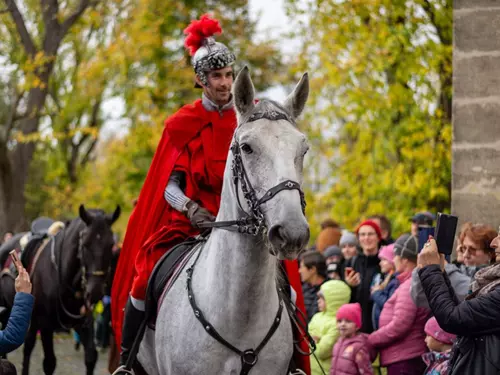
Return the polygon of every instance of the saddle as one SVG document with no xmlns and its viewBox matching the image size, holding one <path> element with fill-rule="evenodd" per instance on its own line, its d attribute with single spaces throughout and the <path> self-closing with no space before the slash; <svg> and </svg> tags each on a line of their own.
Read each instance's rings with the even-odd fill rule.
<svg viewBox="0 0 500 375">
<path fill-rule="evenodd" d="M 156 264 L 149 278 L 145 302 L 146 312 L 145 314 L 148 325 L 151 329 L 155 329 L 155 325 L 158 309 L 161 301 L 172 285 L 177 279 L 185 264 L 192 254 L 192 251 L 200 242 L 205 241 L 205 238 L 198 237 L 196 238 L 190 238 L 180 244 L 175 246 L 164 254 Z"/>
</svg>

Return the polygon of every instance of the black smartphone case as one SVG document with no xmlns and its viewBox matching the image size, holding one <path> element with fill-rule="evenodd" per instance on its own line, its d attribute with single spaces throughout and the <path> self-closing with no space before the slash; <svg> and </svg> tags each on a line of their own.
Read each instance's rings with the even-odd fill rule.
<svg viewBox="0 0 500 375">
<path fill-rule="evenodd" d="M 437 223 L 435 233 L 435 238 L 438 248 L 439 253 L 447 255 L 451 255 L 453 248 L 454 240 L 458 222 L 458 217 L 451 215 L 446 214 L 438 213 Z"/>
</svg>

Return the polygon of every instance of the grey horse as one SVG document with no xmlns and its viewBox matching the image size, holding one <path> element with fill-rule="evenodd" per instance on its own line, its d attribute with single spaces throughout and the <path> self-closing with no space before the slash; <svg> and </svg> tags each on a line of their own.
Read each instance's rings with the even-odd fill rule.
<svg viewBox="0 0 500 375">
<path fill-rule="evenodd" d="M 286 375 L 293 352 L 293 343 L 291 323 L 285 308 L 280 314 L 282 306 L 277 269 L 279 259 L 296 259 L 309 240 L 309 227 L 304 214 L 304 200 L 301 188 L 303 177 L 303 160 L 308 148 L 307 138 L 297 128 L 295 120 L 302 112 L 309 93 L 309 81 L 306 73 L 283 104 L 268 100 L 255 103 L 255 91 L 248 69 L 244 68 L 235 80 L 233 92 L 238 122 L 225 171 L 220 210 L 216 221 L 224 223 L 244 217 L 250 213 L 261 212 L 258 235 L 244 234 L 224 228 L 214 228 L 209 238 L 189 260 L 186 269 L 192 268 L 188 289 L 188 272 L 182 272 L 165 297 L 159 309 L 155 331 L 147 329 L 139 350 L 138 359 L 149 375 L 244 374 L 242 357 L 209 335 L 208 331 L 213 330 L 234 347 L 242 351 L 257 348 L 268 334 L 272 334 L 254 359 L 251 354 L 248 362 L 255 362 L 249 374 Z M 240 180 L 255 193 L 253 203 L 240 184 L 234 184 L 234 163 L 237 156 L 244 173 L 240 173 Z M 194 313 L 197 308 L 211 327 L 201 323 Z M 189 302 L 194 296 L 196 301 L 196 308 Z M 254 210 L 255 199 L 259 200 L 258 209 Z"/>
</svg>

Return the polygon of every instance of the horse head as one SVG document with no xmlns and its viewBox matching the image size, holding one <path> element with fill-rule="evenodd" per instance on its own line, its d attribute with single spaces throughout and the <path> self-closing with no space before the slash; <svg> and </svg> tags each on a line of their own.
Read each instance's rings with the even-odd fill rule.
<svg viewBox="0 0 500 375">
<path fill-rule="evenodd" d="M 114 242 L 113 233 L 111 229 L 112 224 L 117 220 L 121 212 L 119 205 L 112 214 L 107 214 L 101 210 L 87 210 L 82 203 L 79 209 L 79 215 L 81 219 L 85 224 L 85 228 L 80 233 L 78 256 L 80 260 L 82 271 L 82 275 L 84 282 L 84 293 L 86 302 L 91 305 L 96 303 L 104 296 L 104 288 L 110 266 Z"/>
<path fill-rule="evenodd" d="M 239 74 L 234 83 L 233 94 L 238 121 L 238 125 L 231 148 L 232 152 L 233 178 L 237 164 L 241 164 L 240 171 L 235 172 L 240 175 L 240 187 L 233 193 L 238 197 L 244 197 L 241 208 L 246 212 L 250 212 L 257 216 L 261 215 L 266 229 L 266 241 L 272 253 L 283 259 L 294 259 L 309 241 L 309 227 L 304 213 L 305 203 L 301 187 L 303 179 L 303 162 L 309 147 L 306 136 L 298 129 L 295 120 L 303 111 L 309 92 L 309 83 L 307 73 L 303 75 L 296 87 L 283 103 L 266 100 L 255 102 L 255 90 L 248 70 L 246 66 Z M 244 192 L 250 189 L 250 194 Z"/>
</svg>

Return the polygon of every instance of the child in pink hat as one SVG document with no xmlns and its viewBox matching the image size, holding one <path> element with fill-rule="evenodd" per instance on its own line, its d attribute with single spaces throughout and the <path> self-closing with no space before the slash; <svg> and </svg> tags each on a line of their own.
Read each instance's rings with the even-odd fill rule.
<svg viewBox="0 0 500 375">
<path fill-rule="evenodd" d="M 339 338 L 334 346 L 330 371 L 330 375 L 336 375 L 359 374 L 368 375 L 373 374 L 372 362 L 375 358 L 376 354 L 372 347 L 367 342 L 368 335 L 359 331 L 362 325 L 362 316 L 361 305 L 358 303 L 352 303 L 346 304 L 339 308 L 336 315 L 337 324 L 337 328 L 339 332 Z"/>
<path fill-rule="evenodd" d="M 376 331 L 379 327 L 379 318 L 383 307 L 385 303 L 393 294 L 399 285 L 399 282 L 396 276 L 394 260 L 394 244 L 393 244 L 382 247 L 379 251 L 378 256 L 380 260 L 379 264 L 383 275 L 383 280 L 380 284 L 372 286 L 371 293 L 371 298 L 374 303 L 372 313 L 372 325 Z"/>
<path fill-rule="evenodd" d="M 427 335 L 425 341 L 430 351 L 422 355 L 423 360 L 427 366 L 424 375 L 433 375 L 448 374 L 448 363 L 451 356 L 451 350 L 453 343 L 456 339 L 456 335 L 444 331 L 439 325 L 436 319 L 432 316 L 427 322 L 424 329 Z"/>
</svg>

